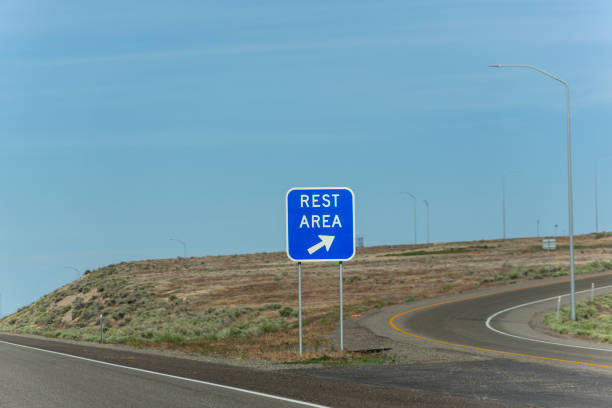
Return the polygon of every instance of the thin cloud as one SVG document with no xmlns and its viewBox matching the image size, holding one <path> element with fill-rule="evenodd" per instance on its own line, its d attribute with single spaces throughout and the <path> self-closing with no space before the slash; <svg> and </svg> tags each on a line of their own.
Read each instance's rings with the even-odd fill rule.
<svg viewBox="0 0 612 408">
<path fill-rule="evenodd" d="M 204 47 L 171 50 L 148 51 L 96 56 L 85 56 L 58 58 L 47 58 L 13 61 L 20 64 L 26 63 L 46 65 L 59 65 L 90 64 L 155 60 L 212 56 L 228 56 L 250 54 L 283 53 L 335 50 L 390 47 L 409 45 L 420 45 L 455 42 L 455 40 L 444 37 L 427 37 L 419 36 L 414 33 L 405 33 L 401 35 L 393 35 L 375 38 L 369 37 L 350 37 L 289 43 L 262 43 Z"/>
</svg>

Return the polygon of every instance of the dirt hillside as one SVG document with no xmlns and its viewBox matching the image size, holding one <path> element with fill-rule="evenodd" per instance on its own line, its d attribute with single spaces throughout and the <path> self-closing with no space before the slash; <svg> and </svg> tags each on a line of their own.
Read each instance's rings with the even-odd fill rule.
<svg viewBox="0 0 612 408">
<path fill-rule="evenodd" d="M 90 271 L 76 281 L 62 287 L 0 321 L 0 331 L 28 333 L 95 342 L 99 338 L 98 314 L 104 315 L 105 341 L 154 348 L 171 348 L 193 353 L 238 358 L 266 359 L 280 361 L 295 360 L 297 343 L 297 267 L 283 252 L 125 262 Z M 355 258 L 344 264 L 344 288 L 345 317 L 386 305 L 470 290 L 479 287 L 568 274 L 567 238 L 557 238 L 558 249 L 552 252 L 552 269 L 548 272 L 546 252 L 541 249 L 541 238 L 520 239 L 359 248 Z M 331 352 L 330 336 L 338 319 L 338 265 L 333 263 L 302 264 L 305 348 L 309 357 Z M 612 233 L 582 235 L 575 239 L 577 273 L 603 272 L 612 269 Z"/>
</svg>

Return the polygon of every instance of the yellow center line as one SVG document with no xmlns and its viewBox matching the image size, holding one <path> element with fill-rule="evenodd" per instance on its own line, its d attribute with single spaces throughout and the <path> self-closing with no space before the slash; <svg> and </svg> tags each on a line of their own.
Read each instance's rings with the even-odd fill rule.
<svg viewBox="0 0 612 408">
<path fill-rule="evenodd" d="M 404 330 L 398 327 L 395 323 L 395 319 L 410 313 L 449 304 L 490 296 L 539 287 L 550 286 L 561 283 L 568 283 L 569 279 L 559 281 L 535 285 L 524 288 L 516 288 L 504 290 L 478 295 L 476 295 L 465 298 L 444 301 L 428 305 L 421 306 L 396 314 L 389 319 L 390 326 L 399 332 L 418 339 L 435 343 L 454 347 L 495 353 L 499 354 L 515 356 L 566 363 L 612 369 L 610 365 L 601 364 L 561 359 L 536 355 L 526 354 L 492 349 L 453 343 L 418 335 Z M 593 275 L 574 280 L 582 280 L 611 275 L 608 272 L 603 274 Z"/>
</svg>

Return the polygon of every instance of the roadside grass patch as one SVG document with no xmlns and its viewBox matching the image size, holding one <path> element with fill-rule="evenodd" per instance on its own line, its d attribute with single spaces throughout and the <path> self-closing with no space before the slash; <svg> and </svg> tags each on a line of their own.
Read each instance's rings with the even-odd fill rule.
<svg viewBox="0 0 612 408">
<path fill-rule="evenodd" d="M 559 320 L 556 317 L 556 312 L 548 313 L 544 319 L 545 324 L 555 331 L 559 333 L 577 337 L 585 337 L 599 342 L 612 343 L 612 294 L 609 295 L 596 297 L 592 302 L 590 299 L 583 300 L 576 303 L 576 321 L 570 320 L 570 305 L 561 308 Z"/>
<path fill-rule="evenodd" d="M 372 307 L 375 308 L 381 308 L 387 306 L 392 305 L 395 303 L 391 300 L 382 300 L 384 301 L 379 301 L 373 304 Z"/>
<path fill-rule="evenodd" d="M 386 257 L 395 256 L 413 256 L 430 255 L 453 254 L 458 254 L 478 251 L 479 250 L 492 248 L 486 245 L 481 246 L 474 246 L 455 248 L 451 248 L 440 250 L 430 251 L 426 251 L 422 250 L 405 252 L 401 253 L 389 254 L 381 255 Z"/>
<path fill-rule="evenodd" d="M 176 335 L 169 332 L 157 335 L 154 339 L 155 342 L 160 343 L 168 343 L 179 344 L 184 340 L 182 336 Z"/>
<path fill-rule="evenodd" d="M 293 313 L 293 309 L 290 307 L 285 307 L 280 310 L 279 311 L 280 316 L 287 317 L 291 316 Z"/>
<path fill-rule="evenodd" d="M 258 310 L 260 311 L 273 310 L 277 310 L 282 308 L 282 305 L 280 304 L 266 304 L 264 305 L 259 307 Z"/>
<path fill-rule="evenodd" d="M 556 265 L 552 265 L 549 272 L 548 266 L 523 266 L 515 267 L 510 264 L 505 263 L 503 266 L 511 269 L 499 272 L 490 277 L 482 279 L 480 282 L 481 285 L 486 283 L 497 282 L 516 281 L 521 278 L 532 280 L 542 279 L 546 277 L 556 277 L 569 275 L 569 268 Z M 576 265 L 575 271 L 576 275 L 596 273 L 600 273 L 612 270 L 612 261 L 594 261 L 581 265 Z"/>
<path fill-rule="evenodd" d="M 345 277 L 343 280 L 344 282 L 349 284 L 357 282 L 368 279 L 368 277 L 366 276 L 361 276 L 357 275 L 351 277 L 347 280 Z"/>
</svg>

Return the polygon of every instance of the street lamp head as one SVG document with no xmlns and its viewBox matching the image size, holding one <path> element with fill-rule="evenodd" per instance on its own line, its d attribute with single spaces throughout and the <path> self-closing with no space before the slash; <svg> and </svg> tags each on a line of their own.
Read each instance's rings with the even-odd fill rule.
<svg viewBox="0 0 612 408">
<path fill-rule="evenodd" d="M 509 175 L 514 174 L 518 174 L 522 172 L 519 170 L 513 170 L 508 172 L 503 175 L 504 178 Z"/>
<path fill-rule="evenodd" d="M 488 67 L 496 68 L 500 68 L 503 66 L 500 64 L 490 64 L 492 65 L 488 65 Z"/>
</svg>

